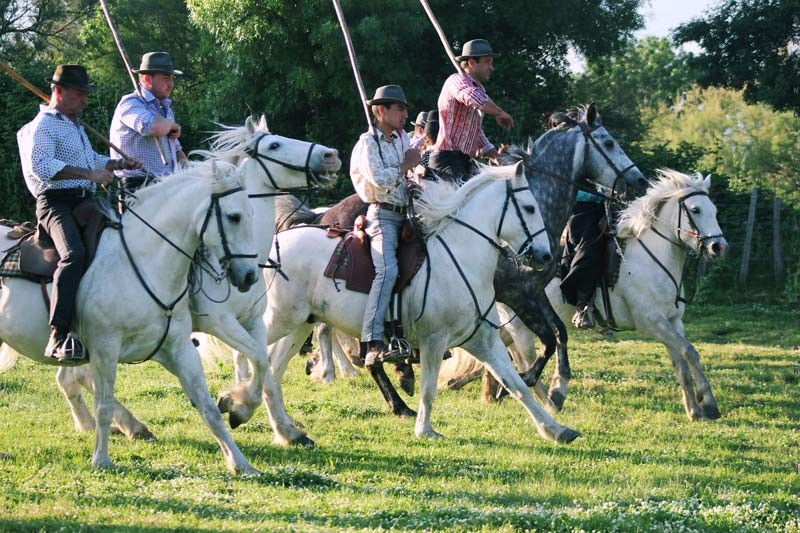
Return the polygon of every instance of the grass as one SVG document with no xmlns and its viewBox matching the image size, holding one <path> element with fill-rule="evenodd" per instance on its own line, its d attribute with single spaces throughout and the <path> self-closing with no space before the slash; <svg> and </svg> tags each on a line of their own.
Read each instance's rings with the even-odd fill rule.
<svg viewBox="0 0 800 533">
<path fill-rule="evenodd" d="M 303 361 L 297 357 L 288 370 L 285 390 L 290 414 L 303 422 L 318 446 L 314 449 L 277 448 L 273 445 L 264 410 L 233 434 L 248 459 L 265 474 L 255 479 L 237 479 L 226 474 L 218 448 L 172 376 L 156 364 L 120 368 L 116 396 L 143 419 L 160 440 L 154 444 L 112 437 L 109 450 L 119 469 L 94 472 L 89 463 L 94 436 L 75 434 L 68 411 L 55 386 L 52 370 L 22 361 L 0 377 L 0 531 L 212 531 L 429 530 L 486 531 L 800 531 L 800 387 L 800 316 L 788 307 L 742 304 L 691 308 L 686 326 L 702 357 L 724 417 L 717 422 L 687 422 L 671 367 L 663 347 L 632 333 L 606 339 L 590 333 L 572 332 L 571 343 L 573 378 L 565 409 L 556 419 L 582 432 L 582 437 L 570 445 L 555 445 L 541 440 L 520 405 L 512 401 L 489 406 L 479 403 L 479 384 L 438 395 L 433 416 L 434 427 L 448 438 L 436 442 L 414 438 L 413 421 L 392 417 L 367 376 L 323 386 L 311 383 L 303 373 Z M 226 388 L 232 373 L 230 366 L 221 365 L 206 372 L 214 394 Z"/>
</svg>

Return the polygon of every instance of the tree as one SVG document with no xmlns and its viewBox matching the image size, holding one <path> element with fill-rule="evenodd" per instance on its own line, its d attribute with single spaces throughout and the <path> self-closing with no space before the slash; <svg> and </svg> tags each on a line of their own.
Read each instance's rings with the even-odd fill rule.
<svg viewBox="0 0 800 533">
<path fill-rule="evenodd" d="M 696 74 L 688 65 L 689 55 L 674 49 L 667 38 L 648 37 L 629 44 L 625 49 L 613 55 L 588 61 L 586 71 L 575 76 L 574 93 L 579 101 L 596 101 L 601 107 L 604 123 L 613 128 L 616 136 L 622 140 L 640 140 L 658 109 L 670 105 L 684 91 L 690 88 L 695 82 Z"/>
<path fill-rule="evenodd" d="M 705 51 L 690 61 L 690 65 L 703 71 L 699 81 L 703 86 L 722 86 L 737 89 L 744 89 L 744 97 L 749 102 L 764 102 L 778 109 L 787 109 L 800 113 L 800 0 L 725 0 L 704 18 L 694 20 L 677 28 L 673 35 L 677 43 L 697 42 Z"/>
</svg>

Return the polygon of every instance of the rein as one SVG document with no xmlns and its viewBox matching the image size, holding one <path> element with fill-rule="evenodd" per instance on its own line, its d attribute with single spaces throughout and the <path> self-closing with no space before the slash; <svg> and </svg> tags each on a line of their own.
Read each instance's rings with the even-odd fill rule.
<svg viewBox="0 0 800 533">
<path fill-rule="evenodd" d="M 316 143 L 310 143 L 305 162 L 303 166 L 298 165 L 277 159 L 260 153 L 259 148 L 261 141 L 271 133 L 262 133 L 256 140 L 253 147 L 245 149 L 245 153 L 259 164 L 272 185 L 274 189 L 283 189 L 279 192 L 254 194 L 247 196 L 254 198 L 268 197 L 292 194 L 292 191 L 301 190 L 305 190 L 320 185 L 319 180 L 311 169 L 310 162 Z M 279 187 L 264 161 L 272 162 L 289 169 L 305 173 L 306 179 L 306 187 L 289 189 Z"/>
<path fill-rule="evenodd" d="M 164 312 L 166 319 L 166 324 L 164 332 L 158 342 L 156 347 L 148 356 L 141 360 L 132 362 L 129 364 L 139 364 L 150 360 L 161 348 L 169 333 L 174 308 L 183 298 L 189 290 L 189 282 L 177 297 L 169 304 L 163 302 L 148 285 L 129 248 L 120 216 L 119 222 L 116 228 L 119 232 L 122 245 L 131 266 L 138 280 L 149 296 Z M 242 191 L 242 187 L 236 187 L 225 192 L 212 194 L 210 204 L 205 217 L 199 237 L 201 242 L 209 223 L 212 213 L 216 214 L 218 228 L 222 241 L 225 255 L 222 260 L 227 261 L 236 258 L 256 258 L 257 254 L 231 254 L 221 219 L 221 208 L 219 204 L 220 199 L 229 195 Z M 162 239 L 184 256 L 193 262 L 193 257 L 183 250 L 128 206 L 129 211 Z"/>
</svg>

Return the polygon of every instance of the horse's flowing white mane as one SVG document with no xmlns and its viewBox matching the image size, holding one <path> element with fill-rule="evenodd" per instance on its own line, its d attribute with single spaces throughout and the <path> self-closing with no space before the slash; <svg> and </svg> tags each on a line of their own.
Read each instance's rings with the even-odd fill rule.
<svg viewBox="0 0 800 533">
<path fill-rule="evenodd" d="M 197 155 L 207 159 L 214 158 L 233 163 L 238 163 L 239 159 L 247 155 L 246 150 L 253 140 L 255 132 L 264 133 L 270 133 L 266 119 L 263 114 L 257 122 L 249 116 L 244 125 L 238 126 L 218 125 L 223 129 L 209 136 L 210 145 L 209 150 L 193 150 L 190 155 Z"/>
<path fill-rule="evenodd" d="M 696 190 L 708 193 L 708 186 L 702 175 L 698 173 L 691 175 L 670 169 L 657 169 L 658 178 L 649 188 L 645 195 L 635 200 L 625 209 L 620 214 L 617 229 L 617 233 L 620 238 L 638 237 L 652 225 L 662 204 L 671 198 L 682 196 Z"/>
<path fill-rule="evenodd" d="M 223 161 L 209 159 L 201 161 L 192 161 L 184 168 L 172 174 L 162 176 L 160 180 L 139 189 L 135 193 L 132 205 L 140 204 L 151 196 L 171 195 L 164 189 L 181 191 L 203 181 L 210 182 L 210 192 L 223 192 L 241 185 L 241 172 L 234 164 Z M 176 192 L 174 198 L 180 198 L 180 192 Z"/>
<path fill-rule="evenodd" d="M 494 167 L 482 166 L 479 174 L 474 176 L 461 187 L 456 184 L 442 180 L 438 181 L 425 181 L 420 196 L 414 200 L 415 212 L 422 225 L 422 230 L 426 237 L 432 237 L 440 233 L 451 221 L 448 216 L 457 214 L 460 207 L 478 191 L 493 182 L 508 180 L 514 178 L 515 166 Z"/>
</svg>

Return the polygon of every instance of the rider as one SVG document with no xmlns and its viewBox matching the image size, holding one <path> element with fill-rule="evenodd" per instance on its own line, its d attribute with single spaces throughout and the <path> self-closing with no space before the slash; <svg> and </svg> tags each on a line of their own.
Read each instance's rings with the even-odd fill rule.
<svg viewBox="0 0 800 533">
<path fill-rule="evenodd" d="M 469 179 L 473 172 L 471 157 L 483 157 L 495 161 L 499 154 L 482 130 L 482 119 L 484 114 L 493 115 L 500 126 L 510 130 L 514 124 L 513 118 L 490 99 L 483 85 L 490 77 L 494 69 L 493 60 L 495 56 L 488 41 L 481 39 L 476 39 L 464 43 L 460 57 L 456 57 L 463 72 L 454 74 L 445 81 L 438 100 L 439 123 L 439 132 L 435 146 L 430 158 L 430 168 L 442 178 L 453 181 Z"/>
<path fill-rule="evenodd" d="M 81 342 L 72 331 L 76 294 L 85 264 L 85 250 L 77 223 L 73 214 L 73 208 L 90 196 L 97 185 L 108 185 L 113 177 L 112 170 L 139 169 L 143 166 L 136 160 L 112 159 L 95 152 L 78 118 L 87 102 L 87 94 L 96 90 L 90 82 L 85 68 L 78 65 L 59 65 L 49 81 L 52 93 L 49 105 L 42 105 L 36 117 L 17 132 L 17 137 L 23 172 L 27 187 L 36 200 L 36 214 L 39 226 L 50 236 L 60 257 L 53 279 L 50 312 L 51 332 L 44 356 L 62 361 L 77 362 L 85 359 L 87 355 Z"/>
<path fill-rule="evenodd" d="M 410 141 L 411 147 L 416 148 L 421 150 L 425 141 L 424 134 L 424 129 L 429 112 L 425 111 L 422 111 L 418 113 L 415 121 L 411 123 L 414 127 L 414 129 L 410 136 Z"/>
<path fill-rule="evenodd" d="M 110 140 L 127 154 L 143 162 L 145 171 L 154 176 L 160 176 L 173 173 L 186 164 L 187 158 L 180 144 L 181 126 L 176 121 L 171 105 L 170 95 L 174 87 L 175 77 L 182 75 L 182 71 L 174 69 L 170 55 L 165 52 L 150 52 L 143 55 L 139 69 L 132 71 L 138 74 L 141 92 L 141 97 L 135 92 L 123 96 L 115 109 L 110 128 Z M 117 173 L 127 188 L 136 189 L 145 182 L 145 173 L 141 170 L 134 171 L 126 170 Z M 166 164 L 162 162 L 155 143 L 159 143 L 165 148 Z M 112 147 L 111 152 L 112 156 L 117 154 Z"/>
<path fill-rule="evenodd" d="M 590 329 L 595 326 L 593 301 L 596 287 L 602 274 L 602 265 L 605 241 L 601 224 L 605 211 L 603 200 L 600 196 L 584 191 L 578 191 L 575 207 L 566 227 L 566 248 L 562 260 L 569 272 L 561 281 L 560 287 L 567 302 L 576 306 L 576 312 L 571 320 L 577 328 Z"/>
<path fill-rule="evenodd" d="M 384 321 L 393 287 L 398 275 L 398 264 L 396 254 L 400 231 L 406 215 L 406 174 L 420 162 L 420 151 L 410 147 L 408 136 L 403 129 L 408 116 L 408 106 L 402 87 L 395 85 L 378 87 L 372 99 L 365 102 L 370 106 L 374 121 L 372 128 L 361 135 L 352 152 L 350 174 L 355 190 L 362 201 L 369 203 L 366 230 L 371 239 L 371 254 L 375 269 L 375 275 L 367 301 L 363 319 L 361 337 L 362 346 L 366 344 L 365 366 L 369 367 L 384 362 L 395 362 L 401 359 L 401 353 L 386 346 L 384 339 Z"/>
</svg>

